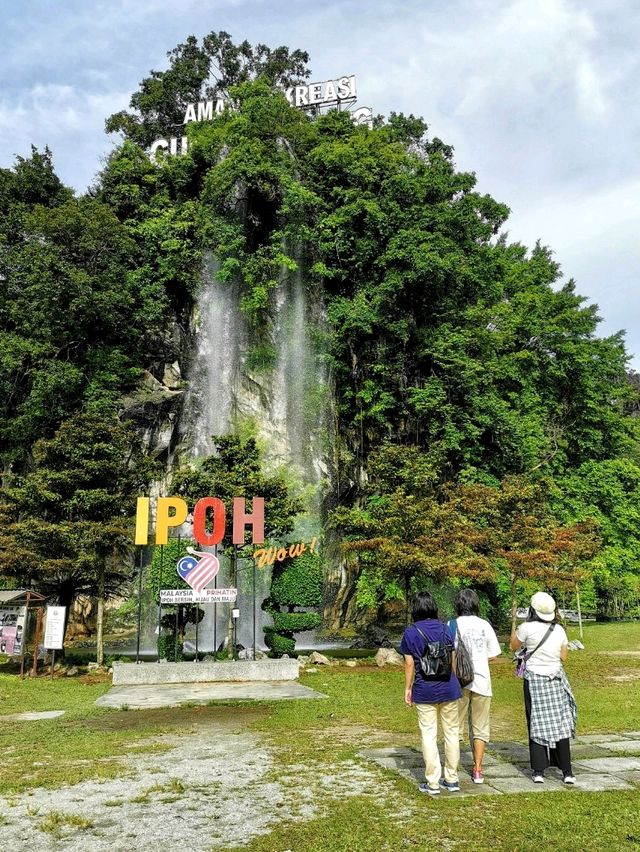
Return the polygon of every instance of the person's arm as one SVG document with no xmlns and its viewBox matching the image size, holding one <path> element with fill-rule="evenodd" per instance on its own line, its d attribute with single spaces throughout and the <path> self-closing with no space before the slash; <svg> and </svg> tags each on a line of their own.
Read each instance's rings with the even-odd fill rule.
<svg viewBox="0 0 640 852">
<path fill-rule="evenodd" d="M 515 651 L 522 647 L 523 643 L 520 639 L 517 634 L 518 628 L 517 628 L 511 633 L 510 644 L 510 649 Z"/>
<path fill-rule="evenodd" d="M 493 662 L 503 652 L 494 630 L 490 624 L 486 621 L 486 631 L 485 635 L 487 646 L 487 655 L 489 662 Z"/>
<path fill-rule="evenodd" d="M 562 641 L 560 649 L 560 659 L 562 663 L 566 662 L 568 655 L 569 651 L 568 644 L 568 638 L 564 629 L 565 628 L 560 628 L 562 631 Z"/>
<path fill-rule="evenodd" d="M 406 704 L 410 707 L 413 703 L 412 698 L 412 690 L 415 674 L 415 663 L 412 655 L 404 654 L 405 689 L 404 699 Z"/>
</svg>

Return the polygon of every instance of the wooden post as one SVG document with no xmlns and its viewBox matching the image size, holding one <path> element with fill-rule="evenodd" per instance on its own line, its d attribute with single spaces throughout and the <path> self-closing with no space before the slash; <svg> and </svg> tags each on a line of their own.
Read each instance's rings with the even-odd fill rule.
<svg viewBox="0 0 640 852">
<path fill-rule="evenodd" d="M 32 676 L 37 676 L 37 669 L 38 649 L 42 627 L 43 607 L 38 607 L 37 612 L 34 645 L 34 651 L 32 671 Z"/>
<path fill-rule="evenodd" d="M 30 592 L 28 589 L 26 597 L 26 601 L 24 625 L 21 648 L 21 659 L 20 674 L 21 678 L 24 678 L 24 665 L 25 651 L 27 643 L 27 633 L 29 625 L 29 614 Z"/>
<path fill-rule="evenodd" d="M 583 626 L 581 608 L 581 603 L 579 585 L 577 582 L 575 587 L 576 593 L 576 599 L 578 615 L 580 640 L 584 639 L 583 638 Z"/>
</svg>

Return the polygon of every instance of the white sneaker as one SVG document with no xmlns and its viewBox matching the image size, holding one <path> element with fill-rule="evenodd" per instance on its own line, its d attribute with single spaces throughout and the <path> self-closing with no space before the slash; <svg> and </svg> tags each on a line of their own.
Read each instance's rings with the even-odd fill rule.
<svg viewBox="0 0 640 852">
<path fill-rule="evenodd" d="M 541 774 L 533 774 L 532 779 L 534 784 L 535 783 L 540 784 L 544 783 L 544 776 Z"/>
<path fill-rule="evenodd" d="M 566 785 L 575 785 L 576 781 L 576 780 L 575 776 L 571 775 L 565 775 L 563 779 L 563 783 Z"/>
</svg>

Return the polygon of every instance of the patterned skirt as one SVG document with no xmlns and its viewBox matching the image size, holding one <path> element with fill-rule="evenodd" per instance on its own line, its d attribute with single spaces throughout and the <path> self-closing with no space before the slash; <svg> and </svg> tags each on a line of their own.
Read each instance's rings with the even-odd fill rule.
<svg viewBox="0 0 640 852">
<path fill-rule="evenodd" d="M 577 714 L 577 707 L 569 682 L 563 669 L 560 669 L 559 673 L 552 677 L 525 671 L 525 677 L 528 682 L 531 699 L 530 737 L 534 741 L 552 749 L 559 740 L 575 737 Z"/>
</svg>

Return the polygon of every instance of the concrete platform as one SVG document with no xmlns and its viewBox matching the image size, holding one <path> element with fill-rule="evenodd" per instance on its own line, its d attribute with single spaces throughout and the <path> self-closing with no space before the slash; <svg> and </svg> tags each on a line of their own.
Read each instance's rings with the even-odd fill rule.
<svg viewBox="0 0 640 852">
<path fill-rule="evenodd" d="M 155 662 L 131 663 L 113 662 L 113 686 L 191 683 L 229 682 L 248 681 L 292 681 L 298 679 L 299 667 L 297 659 L 270 659 L 212 662 Z"/>
<path fill-rule="evenodd" d="M 326 698 L 323 694 L 293 681 L 258 681 L 260 682 L 192 683 L 188 684 L 180 683 L 129 685 L 112 686 L 111 690 L 96 701 L 96 705 L 103 708 L 122 709 L 144 709 L 174 707 L 183 704 L 206 704 L 216 701 L 270 701 Z"/>
</svg>

